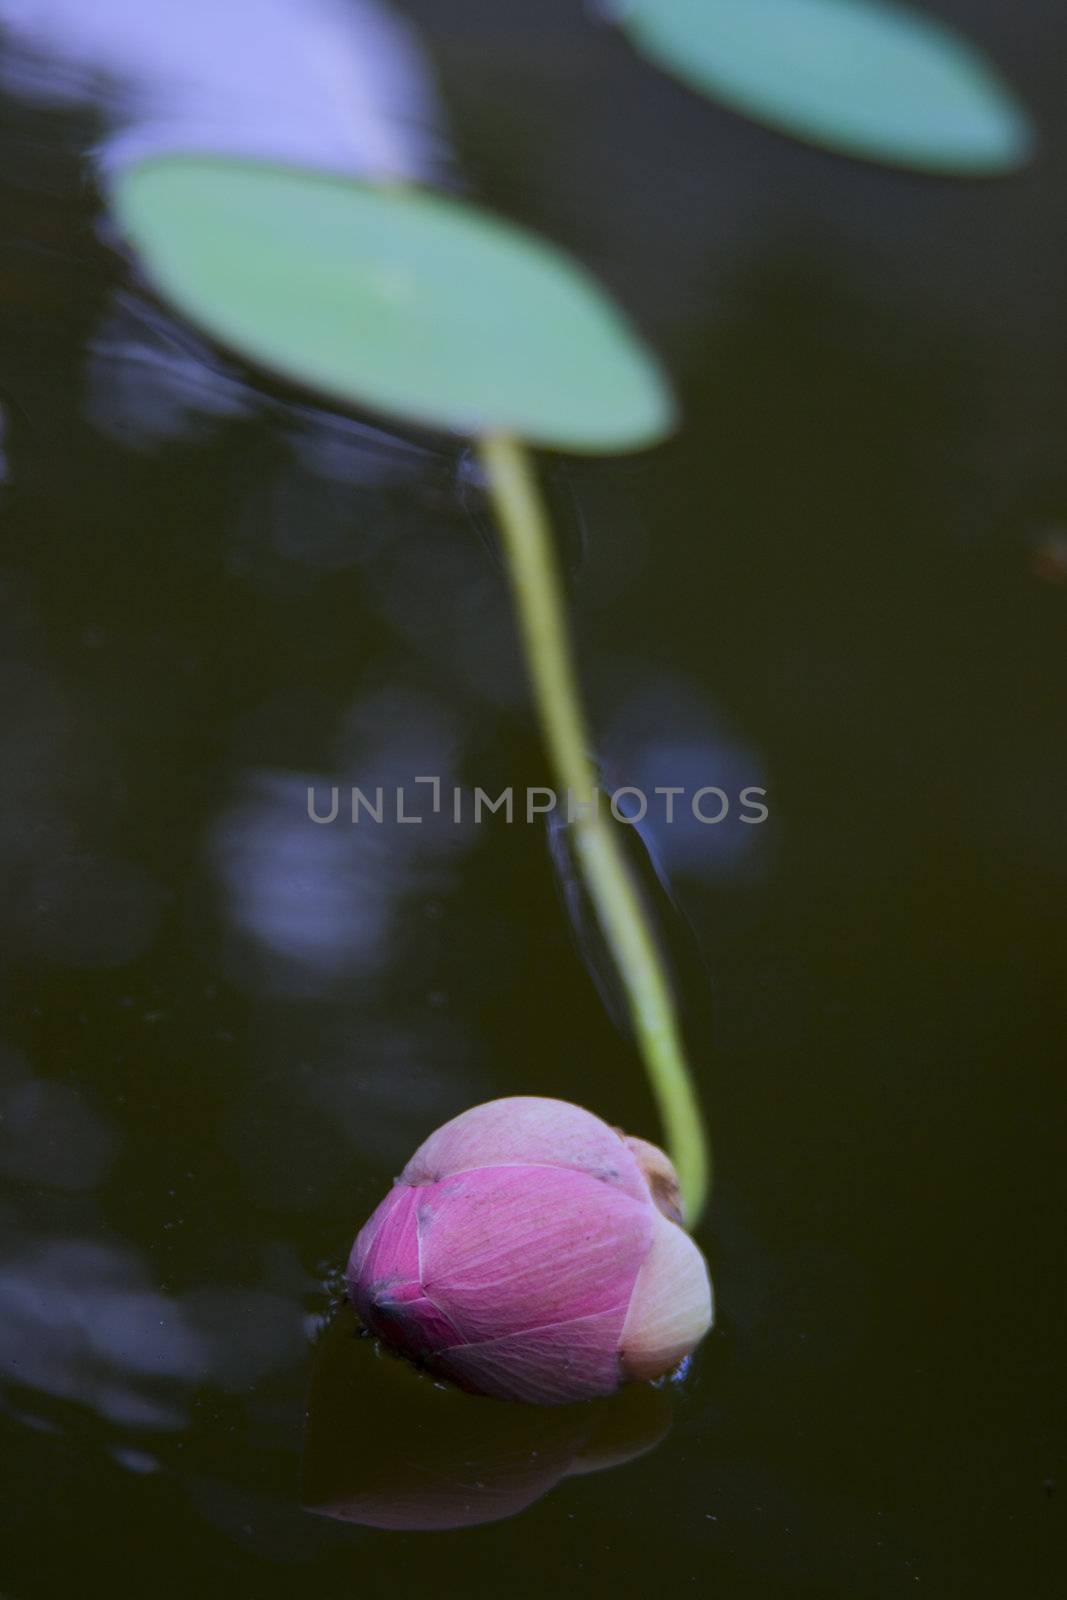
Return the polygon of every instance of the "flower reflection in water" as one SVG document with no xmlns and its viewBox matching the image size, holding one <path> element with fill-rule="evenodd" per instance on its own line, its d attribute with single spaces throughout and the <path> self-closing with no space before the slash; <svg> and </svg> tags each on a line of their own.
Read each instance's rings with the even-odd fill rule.
<svg viewBox="0 0 1067 1600">
<path fill-rule="evenodd" d="M 509 1518 L 529 1507 L 567 1477 L 622 1466 L 658 1446 L 671 1426 L 672 1397 L 663 1388 L 631 1383 L 609 1398 L 553 1408 L 476 1397 L 434 1381 L 360 1334 L 354 1312 L 343 1306 L 322 1337 L 313 1365 L 305 1439 L 302 1498 L 307 1510 L 339 1520 L 386 1529 L 415 1531 L 468 1527 Z"/>
</svg>

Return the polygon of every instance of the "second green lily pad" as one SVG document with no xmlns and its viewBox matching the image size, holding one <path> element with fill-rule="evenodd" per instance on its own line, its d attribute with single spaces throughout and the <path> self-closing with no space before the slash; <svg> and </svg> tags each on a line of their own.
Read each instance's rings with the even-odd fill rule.
<svg viewBox="0 0 1067 1600">
<path fill-rule="evenodd" d="M 708 96 L 787 133 L 837 151 L 900 166 L 955 175 L 993 174 L 1015 169 L 1029 157 L 1035 141 L 1029 117 L 980 52 L 967 41 L 921 10 L 886 0 L 618 0 L 614 12 L 636 46 L 651 59 Z"/>
</svg>

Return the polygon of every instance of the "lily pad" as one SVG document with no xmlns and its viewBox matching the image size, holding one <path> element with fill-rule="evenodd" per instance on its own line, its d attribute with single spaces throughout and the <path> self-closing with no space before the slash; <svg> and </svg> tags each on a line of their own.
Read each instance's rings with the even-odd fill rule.
<svg viewBox="0 0 1067 1600">
<path fill-rule="evenodd" d="M 771 126 L 823 147 L 895 165 L 946 174 L 987 175 L 1015 169 L 1030 156 L 1035 137 L 1028 116 L 977 48 L 925 14 L 887 0 L 618 0 L 616 15 L 635 45 L 647 56 L 706 95 Z"/>
<path fill-rule="evenodd" d="M 137 164 L 117 176 L 112 199 L 118 221 L 160 292 L 194 323 L 248 359 L 344 403 L 423 425 L 469 434 L 506 430 L 536 444 L 578 451 L 625 450 L 655 442 L 673 425 L 673 402 L 656 363 L 614 305 L 586 272 L 542 240 L 461 202 L 417 189 L 374 187 L 320 172 L 208 157 L 166 157 Z"/>
</svg>

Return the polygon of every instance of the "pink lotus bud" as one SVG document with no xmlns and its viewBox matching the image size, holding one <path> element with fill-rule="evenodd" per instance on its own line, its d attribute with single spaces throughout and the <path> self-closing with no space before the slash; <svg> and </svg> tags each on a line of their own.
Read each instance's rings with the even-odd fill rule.
<svg viewBox="0 0 1067 1600">
<path fill-rule="evenodd" d="M 536 1097 L 513 1097 L 476 1107 L 441 1127 L 421 1146 L 355 1241 L 346 1272 L 352 1301 L 370 1329 L 405 1354 L 469 1390 L 499 1397 L 553 1405 L 610 1393 L 625 1379 L 649 1379 L 668 1372 L 695 1347 L 712 1322 L 711 1290 L 703 1255 L 678 1223 L 677 1179 L 664 1153 L 640 1140 L 630 1141 L 589 1112 L 568 1103 Z"/>
</svg>

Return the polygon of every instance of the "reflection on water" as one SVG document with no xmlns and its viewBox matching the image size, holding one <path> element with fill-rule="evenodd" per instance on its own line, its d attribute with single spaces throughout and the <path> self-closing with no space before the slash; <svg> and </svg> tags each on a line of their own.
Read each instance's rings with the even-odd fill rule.
<svg viewBox="0 0 1067 1600">
<path fill-rule="evenodd" d="M 552 461 L 550 469 L 542 465 L 539 473 L 541 494 L 552 525 L 556 556 L 563 582 L 573 587 L 581 578 L 588 554 L 589 534 L 584 509 L 565 460 Z M 469 518 L 487 557 L 503 577 L 505 570 L 501 541 L 488 500 L 486 475 L 476 448 L 469 447 L 459 452 L 454 479 L 456 493 Z"/>
<path fill-rule="evenodd" d="M 77 1192 L 95 1189 L 106 1177 L 119 1141 L 115 1130 L 73 1085 L 33 1076 L 23 1058 L 0 1044 L 0 1175 L 13 1181 Z"/>
<path fill-rule="evenodd" d="M 749 787 L 763 791 L 755 796 L 773 817 L 774 805 L 764 757 L 752 741 L 725 727 L 725 717 L 694 684 L 646 672 L 616 708 L 606 730 L 605 748 L 611 753 L 605 772 L 608 787 L 635 786 L 650 801 L 644 825 L 665 871 L 674 879 L 694 879 L 715 882 L 749 882 L 771 872 L 778 829 L 750 819 L 759 814 L 741 798 Z M 722 818 L 713 822 L 699 821 L 690 798 L 706 785 L 722 792 L 702 801 L 703 815 Z M 669 785 L 686 790 L 669 811 L 662 790 Z M 627 670 L 637 678 L 632 662 Z"/>
<path fill-rule="evenodd" d="M 676 899 L 659 860 L 656 849 L 643 824 L 618 822 L 609 810 L 608 792 L 601 788 L 598 802 L 601 816 L 615 834 L 633 885 L 645 909 L 646 924 L 657 946 L 662 968 L 671 988 L 677 1012 L 688 1035 L 698 1035 L 706 1046 L 709 1020 L 710 980 L 694 931 Z M 579 866 L 575 846 L 575 824 L 568 822 L 564 813 L 557 812 L 548 817 L 548 849 L 559 895 L 577 950 L 597 990 L 602 1004 L 621 1033 L 632 1033 L 628 996 L 622 985 Z"/>
<path fill-rule="evenodd" d="M 100 105 L 115 130 L 100 153 L 107 167 L 163 151 L 203 149 L 410 180 L 433 177 L 443 155 L 434 94 L 412 34 L 382 0 L 198 0 L 155 0 L 141 7 L 119 0 L 0 0 L 0 22 L 9 30 L 1 80 L 7 92 L 50 106 L 84 100 Z"/>
<path fill-rule="evenodd" d="M 260 408 L 253 390 L 219 357 L 213 356 L 191 330 L 180 328 L 170 317 L 124 290 L 117 291 L 90 344 L 87 359 L 84 413 L 100 433 L 125 448 L 152 450 L 169 441 L 207 442 L 222 420 L 249 418 Z"/>
<path fill-rule="evenodd" d="M 371 971 L 387 958 L 387 936 L 392 928 L 393 893 L 399 885 L 391 864 L 376 847 L 379 838 L 369 830 L 311 829 L 306 812 L 307 774 L 257 774 L 249 799 L 219 822 L 213 847 L 226 897 L 229 918 L 236 933 L 267 962 L 266 987 L 304 992 L 356 967 Z"/>
<path fill-rule="evenodd" d="M 236 939 L 225 968 L 236 981 L 253 981 L 275 993 L 310 995 L 329 991 L 340 980 L 369 979 L 387 963 L 403 918 L 431 897 L 449 892 L 455 885 L 462 852 L 471 842 L 471 828 L 430 810 L 416 826 L 397 822 L 395 810 L 353 822 L 347 808 L 330 824 L 314 824 L 309 818 L 309 794 L 330 796 L 340 775 L 259 771 L 248 773 L 245 798 L 220 819 L 213 832 L 211 855 L 224 891 L 226 913 Z M 425 768 L 447 790 L 454 779 L 461 746 L 458 726 L 436 701 L 393 688 L 366 695 L 350 708 L 337 733 L 337 752 L 343 770 L 372 797 L 380 786 L 390 796 Z M 330 815 L 328 803 L 316 800 L 316 815 Z"/>
<path fill-rule="evenodd" d="M 665 1388 L 631 1384 L 606 1400 L 549 1408 L 483 1399 L 433 1381 L 359 1334 L 354 1314 L 346 1306 L 335 1317 L 315 1350 L 303 1458 L 302 1500 L 308 1508 L 331 1518 L 386 1529 L 426 1530 L 472 1527 L 517 1515 L 567 1477 L 620 1466 L 654 1449 L 667 1434 L 671 1421 L 671 1401 Z"/>
<path fill-rule="evenodd" d="M 90 1239 L 20 1237 L 13 1229 L 7 1232 L 0 1288 L 0 1338 L 5 1366 L 18 1391 L 37 1390 L 90 1407 L 100 1416 L 125 1428 L 162 1429 L 181 1428 L 186 1420 L 183 1389 L 209 1374 L 209 1346 L 178 1302 L 155 1290 L 145 1264 L 130 1249 Z"/>
</svg>

